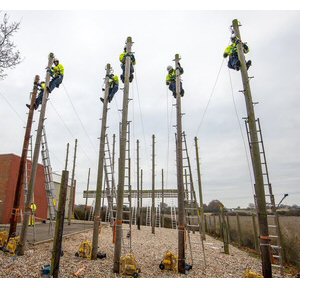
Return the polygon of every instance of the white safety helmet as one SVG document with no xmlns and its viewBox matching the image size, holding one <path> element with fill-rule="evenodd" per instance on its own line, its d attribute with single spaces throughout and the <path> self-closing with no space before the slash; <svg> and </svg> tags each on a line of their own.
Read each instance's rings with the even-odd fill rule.
<svg viewBox="0 0 310 288">
<path fill-rule="evenodd" d="M 174 68 L 170 65 L 168 66 L 167 67 L 167 71 L 169 71 L 173 69 Z"/>
<path fill-rule="evenodd" d="M 53 62 L 58 62 L 60 61 L 56 58 L 55 57 Z"/>
</svg>

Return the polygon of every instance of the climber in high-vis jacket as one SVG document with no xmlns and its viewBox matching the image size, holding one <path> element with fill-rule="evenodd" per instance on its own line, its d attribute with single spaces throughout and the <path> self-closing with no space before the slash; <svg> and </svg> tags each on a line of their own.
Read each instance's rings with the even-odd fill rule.
<svg viewBox="0 0 310 288">
<path fill-rule="evenodd" d="M 43 80 L 38 86 L 40 89 L 39 93 L 34 105 L 34 109 L 37 109 L 42 103 L 43 96 L 44 92 L 44 90 L 47 90 L 50 94 L 54 89 L 55 87 L 59 88 L 59 85 L 62 83 L 64 75 L 64 67 L 63 65 L 59 63 L 59 60 L 55 58 L 53 62 L 54 66 L 50 67 L 52 68 L 47 68 L 47 70 L 52 78 L 52 79 L 49 84 L 49 86 L 46 86 L 46 84 Z M 26 103 L 26 105 L 30 110 L 30 105 Z"/>
<path fill-rule="evenodd" d="M 34 106 L 35 111 L 39 106 L 40 105 L 42 104 L 43 95 L 45 88 L 46 90 L 46 85 L 44 81 L 41 81 L 38 85 L 39 90 L 40 88 L 38 96 L 35 101 Z M 30 105 L 28 104 L 25 105 L 30 109 Z"/>
<path fill-rule="evenodd" d="M 32 202 L 30 206 L 30 215 L 29 219 L 28 226 L 34 226 L 35 224 L 35 213 L 37 209 L 37 208 L 36 204 Z"/>
<path fill-rule="evenodd" d="M 129 82 L 133 82 L 132 81 L 134 77 L 133 72 L 134 74 L 134 69 L 133 65 L 137 64 L 136 63 L 134 55 L 132 52 L 127 52 L 126 50 L 126 46 L 124 47 L 124 51 L 121 55 L 120 53 L 119 59 L 121 63 L 122 74 L 120 76 L 121 79 L 124 84 L 125 66 L 126 58 L 127 56 L 130 57 L 130 71 Z"/>
<path fill-rule="evenodd" d="M 223 56 L 225 59 L 228 55 L 229 57 L 228 66 L 231 70 L 232 69 L 239 71 L 240 69 L 241 64 L 239 58 L 238 60 L 237 45 L 240 41 L 234 34 L 231 38 L 231 40 L 232 44 L 227 47 L 224 52 Z M 249 52 L 249 49 L 246 43 L 242 43 L 243 52 L 245 53 L 245 54 Z M 250 60 L 246 62 L 246 64 L 247 70 L 251 65 L 251 60 Z"/>
<path fill-rule="evenodd" d="M 173 93 L 174 98 L 176 98 L 176 70 L 178 70 L 180 75 L 184 73 L 184 71 L 180 64 L 181 63 L 178 63 L 178 67 L 175 69 L 173 69 L 173 67 L 169 65 L 167 68 L 168 73 L 166 77 L 166 85 L 169 85 L 169 91 L 170 89 Z M 180 80 L 180 94 L 183 98 L 184 94 L 184 90 L 182 86 L 182 82 Z"/>
<path fill-rule="evenodd" d="M 55 58 L 53 62 L 54 66 L 53 66 L 49 69 L 48 67 L 48 72 L 49 72 L 52 78 L 52 79 L 50 82 L 48 87 L 47 88 L 48 92 L 51 93 L 54 89 L 55 87 L 59 88 L 59 85 L 62 83 L 64 75 L 64 67 L 63 65 L 59 63 L 59 60 Z"/>
<path fill-rule="evenodd" d="M 112 100 L 114 96 L 118 90 L 119 86 L 119 79 L 117 75 L 111 74 L 107 77 L 109 77 L 109 87 L 108 102 L 110 103 Z M 100 99 L 103 103 L 104 102 L 104 98 L 100 97 Z M 102 88 L 103 91 L 106 89 Z"/>
</svg>

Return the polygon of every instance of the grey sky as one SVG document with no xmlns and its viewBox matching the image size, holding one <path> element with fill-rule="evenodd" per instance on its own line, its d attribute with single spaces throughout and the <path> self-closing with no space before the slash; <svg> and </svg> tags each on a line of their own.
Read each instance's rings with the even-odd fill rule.
<svg viewBox="0 0 310 288">
<path fill-rule="evenodd" d="M 70 170 L 72 166 L 74 139 L 78 138 L 78 148 L 76 173 L 77 185 L 77 203 L 84 203 L 81 194 L 86 189 L 87 171 L 91 168 L 91 190 L 96 188 L 97 165 L 102 104 L 99 100 L 106 63 L 110 63 L 118 76 L 121 71 L 118 58 L 123 49 L 127 36 L 132 36 L 134 43 L 132 48 L 137 59 L 135 79 L 130 89 L 131 99 L 129 117 L 132 122 L 132 176 L 134 189 L 136 184 L 136 139 L 140 140 L 141 167 L 144 171 L 144 188 L 151 188 L 151 138 L 154 133 L 156 137 L 156 187 L 161 188 L 161 169 L 165 169 L 165 176 L 169 188 L 176 188 L 174 131 L 175 117 L 174 100 L 165 84 L 166 66 L 171 64 L 175 54 L 180 53 L 185 72 L 182 78 L 185 94 L 182 100 L 183 116 L 183 128 L 186 132 L 197 191 L 194 137 L 199 138 L 204 197 L 205 203 L 215 199 L 221 200 L 227 207 L 246 206 L 253 201 L 253 190 L 242 135 L 246 141 L 245 127 L 242 119 L 246 114 L 244 96 L 237 91 L 242 89 L 240 73 L 228 69 L 226 59 L 221 67 L 223 51 L 229 42 L 230 34 L 229 27 L 235 17 L 243 23 L 240 29 L 242 38 L 251 48 L 247 57 L 253 64 L 248 73 L 255 78 L 251 81 L 253 100 L 260 102 L 255 107 L 256 115 L 261 121 L 268 165 L 273 191 L 278 202 L 284 193 L 290 194 L 285 203 L 299 205 L 300 179 L 300 118 L 299 63 L 300 35 L 299 12 L 295 11 L 125 11 L 8 11 L 12 20 L 21 20 L 21 29 L 15 36 L 15 42 L 25 60 L 13 70 L 7 71 L 9 76 L 0 83 L 0 112 L 2 124 L 0 128 L 0 153 L 21 153 L 27 110 L 26 106 L 35 74 L 44 77 L 49 52 L 54 52 L 65 68 L 64 85 L 53 91 L 48 101 L 46 127 L 53 171 L 60 172 L 64 167 L 66 143 L 70 142 Z M 118 110 L 122 105 L 122 90 L 116 94 L 108 114 L 108 131 L 110 143 L 114 132 L 118 136 L 118 126 L 121 116 Z M 219 78 L 211 99 L 211 92 L 220 70 Z M 13 106 L 16 113 L 12 110 L 7 101 Z M 34 131 L 38 122 L 34 122 Z M 208 108 L 204 114 L 208 102 Z"/>
</svg>

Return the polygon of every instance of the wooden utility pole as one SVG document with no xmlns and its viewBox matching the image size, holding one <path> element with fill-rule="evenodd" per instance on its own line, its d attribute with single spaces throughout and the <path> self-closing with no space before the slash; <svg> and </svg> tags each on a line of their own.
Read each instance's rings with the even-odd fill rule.
<svg viewBox="0 0 310 288">
<path fill-rule="evenodd" d="M 140 224 L 141 226 L 140 219 L 140 215 L 141 217 L 140 210 L 140 180 L 139 182 L 140 178 L 139 171 L 140 173 L 139 162 L 139 140 L 137 140 L 137 227 L 139 231 L 140 229 Z"/>
<path fill-rule="evenodd" d="M 30 137 L 31 137 L 31 130 L 33 118 L 34 110 L 34 105 L 37 93 L 39 80 L 40 80 L 38 75 L 36 75 L 34 81 L 33 89 L 32 91 L 31 98 L 30 107 L 27 120 L 27 124 L 25 130 L 24 140 L 23 145 L 18 174 L 16 186 L 15 190 L 14 201 L 10 221 L 9 238 L 14 236 L 16 234 L 17 222 L 17 218 L 20 213 L 20 200 L 23 189 L 23 181 L 25 173 L 25 168 L 27 160 L 27 155 Z"/>
<path fill-rule="evenodd" d="M 67 189 L 69 174 L 69 172 L 65 170 L 62 171 L 61 183 L 58 202 L 58 208 L 57 212 L 55 228 L 52 254 L 51 265 L 51 274 L 54 278 L 58 278 L 60 261 L 61 254 L 62 248 L 62 242 L 63 230 L 65 214 L 65 209 Z"/>
<path fill-rule="evenodd" d="M 84 220 L 87 220 L 87 212 L 88 196 L 88 192 L 86 195 L 86 199 L 84 213 Z M 89 189 L 90 171 L 90 167 L 88 171 L 87 186 L 87 193 Z"/>
<path fill-rule="evenodd" d="M 203 202 L 202 187 L 201 180 L 200 165 L 199 156 L 198 145 L 198 141 L 197 137 L 194 138 L 195 142 L 196 156 L 197 170 L 198 182 L 199 194 L 200 208 L 200 212 L 202 231 L 201 230 L 202 235 L 201 236 L 204 241 L 206 239 L 205 232 L 205 226 L 204 213 Z"/>
<path fill-rule="evenodd" d="M 114 262 L 113 269 L 114 273 L 119 273 L 120 267 L 120 260 L 122 244 L 122 231 L 123 209 L 123 196 L 124 192 L 125 172 L 126 148 L 127 125 L 128 121 L 128 112 L 129 90 L 129 81 L 130 71 L 131 59 L 129 54 L 125 58 L 125 68 L 123 98 L 122 120 L 121 127 L 121 131 L 119 161 L 118 182 L 117 205 L 116 232 L 116 239 L 114 253 Z M 126 45 L 126 49 L 127 53 L 131 53 L 132 41 L 131 37 L 127 37 Z"/>
<path fill-rule="evenodd" d="M 74 210 L 74 183 L 75 169 L 76 159 L 77 143 L 77 139 L 75 139 L 74 157 L 73 162 L 73 166 L 71 178 L 70 194 L 69 197 L 68 214 L 68 225 L 71 225 L 71 222 L 72 214 Z"/>
<path fill-rule="evenodd" d="M 67 192 L 68 183 L 69 177 L 69 173 L 67 170 L 68 159 L 69 149 L 69 143 L 67 143 L 66 155 L 65 164 L 65 170 L 62 171 L 61 183 L 59 195 L 58 200 L 58 205 L 56 215 L 56 221 L 54 234 L 54 238 L 52 254 L 51 265 L 51 270 L 50 274 L 55 278 L 58 278 L 60 262 L 60 259 L 62 251 L 62 239 L 64 223 Z"/>
<path fill-rule="evenodd" d="M 104 99 L 101 123 L 100 145 L 99 152 L 98 167 L 97 178 L 96 197 L 94 215 L 93 237 L 92 240 L 92 249 L 91 260 L 97 260 L 98 246 L 99 231 L 100 223 L 100 210 L 101 200 L 103 181 L 103 174 L 104 164 L 106 135 L 107 121 L 108 104 L 109 88 L 109 77 L 111 70 L 110 64 L 107 64 L 106 69 L 105 84 Z"/>
<path fill-rule="evenodd" d="M 256 126 L 256 119 L 254 111 L 253 103 L 245 59 L 243 51 L 242 42 L 239 29 L 239 22 L 235 18 L 232 22 L 234 32 L 236 36 L 240 41 L 237 45 L 238 58 L 239 58 L 241 65 L 241 72 L 245 98 L 249 128 L 250 135 L 249 136 L 251 144 L 251 156 L 255 182 L 255 193 L 260 236 L 260 244 L 262 264 L 262 273 L 265 278 L 272 278 L 272 269 L 270 255 L 270 239 L 269 237 L 265 196 L 264 181 L 262 171 L 262 166 L 258 138 L 258 134 Z"/>
<path fill-rule="evenodd" d="M 143 206 L 143 197 L 142 193 L 143 189 L 143 169 L 141 169 L 140 172 L 140 189 L 141 193 L 140 202 L 141 200 L 140 204 L 141 210 Z"/>
<path fill-rule="evenodd" d="M 224 207 L 222 205 L 220 208 L 220 221 L 221 231 L 223 239 L 224 252 L 225 254 L 229 254 L 229 239 L 227 225 L 225 219 L 224 211 Z"/>
<path fill-rule="evenodd" d="M 65 171 L 67 171 L 68 163 L 69 148 L 69 143 L 67 143 L 66 155 L 65 166 Z"/>
<path fill-rule="evenodd" d="M 155 216 L 156 218 L 155 211 L 155 136 L 153 133 L 152 138 L 152 198 L 151 215 L 151 226 L 152 234 L 155 234 Z"/>
<path fill-rule="evenodd" d="M 255 250 L 259 253 L 260 253 L 258 240 L 258 236 L 256 224 L 255 213 L 252 213 L 252 220 L 253 228 L 254 240 Z"/>
<path fill-rule="evenodd" d="M 161 207 L 160 205 L 161 211 L 161 226 L 164 227 L 164 171 L 163 169 L 161 170 L 162 174 L 161 172 L 162 180 L 162 192 Z"/>
<path fill-rule="evenodd" d="M 239 214 L 240 213 L 236 212 L 237 225 L 238 235 L 238 239 L 239 247 L 243 246 L 242 245 L 242 233 Z"/>
<path fill-rule="evenodd" d="M 26 196 L 25 209 L 23 223 L 20 235 L 20 240 L 16 249 L 17 255 L 24 255 L 26 239 L 27 237 L 28 223 L 31 212 L 31 203 L 33 198 L 36 176 L 37 168 L 39 155 L 40 151 L 40 147 L 44 122 L 45 118 L 46 104 L 47 104 L 48 92 L 46 88 L 44 91 L 41 109 L 39 119 L 38 125 L 35 145 L 32 162 L 31 176 L 29 184 L 27 198 Z M 50 52 L 48 59 L 48 63 L 47 68 L 51 68 L 54 58 L 54 54 Z M 47 69 L 45 81 L 47 87 L 50 81 L 50 75 Z"/>
<path fill-rule="evenodd" d="M 177 156 L 177 176 L 178 198 L 178 272 L 185 274 L 185 218 L 184 195 L 183 168 L 183 159 L 182 136 L 182 118 L 181 101 L 180 88 L 181 82 L 179 68 L 178 70 L 180 58 L 178 53 L 176 54 L 174 59 L 175 63 L 176 77 L 176 108 L 177 130 L 177 140 L 176 144 Z"/>
</svg>

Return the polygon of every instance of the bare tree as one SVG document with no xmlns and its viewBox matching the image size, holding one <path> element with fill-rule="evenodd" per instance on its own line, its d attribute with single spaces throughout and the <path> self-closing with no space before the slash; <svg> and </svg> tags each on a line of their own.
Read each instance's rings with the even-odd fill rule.
<svg viewBox="0 0 310 288">
<path fill-rule="evenodd" d="M 0 80 L 4 78 L 7 74 L 5 74 L 5 69 L 9 68 L 13 68 L 18 64 L 21 62 L 20 53 L 16 48 L 12 39 L 13 34 L 18 31 L 20 24 L 20 22 L 15 22 L 9 23 L 9 18 L 7 14 L 5 13 L 3 17 L 2 21 L 0 24 Z"/>
</svg>

